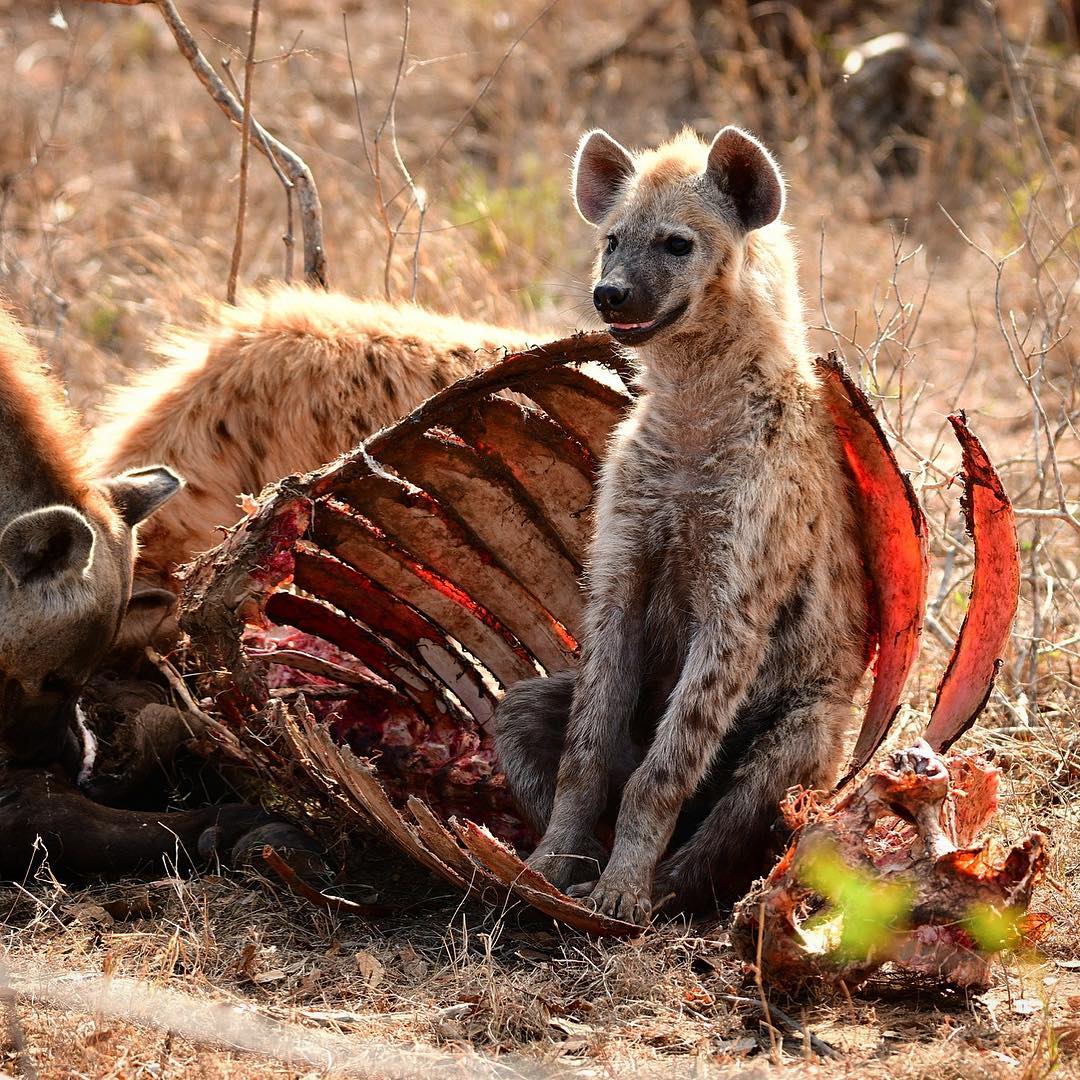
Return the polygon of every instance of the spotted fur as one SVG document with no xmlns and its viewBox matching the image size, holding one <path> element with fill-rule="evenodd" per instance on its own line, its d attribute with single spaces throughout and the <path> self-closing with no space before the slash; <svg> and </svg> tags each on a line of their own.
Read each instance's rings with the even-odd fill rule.
<svg viewBox="0 0 1080 1080">
<path fill-rule="evenodd" d="M 170 464 L 186 478 L 186 488 L 141 532 L 135 596 L 122 633 L 123 644 L 137 646 L 156 636 L 168 636 L 174 625 L 170 615 L 175 567 L 220 541 L 223 529 L 241 517 L 239 498 L 285 476 L 314 469 L 354 447 L 363 437 L 399 419 L 429 396 L 459 378 L 498 359 L 506 349 L 524 344 L 529 334 L 429 312 L 415 305 L 354 300 L 342 295 L 295 284 L 248 295 L 237 307 L 216 307 L 200 329 L 172 331 L 156 349 L 165 362 L 113 397 L 106 410 L 110 418 L 95 433 L 93 456 L 104 470 L 115 470 L 155 460 Z"/>
<path fill-rule="evenodd" d="M 577 675 L 522 683 L 510 691 L 497 714 L 497 743 L 511 788 L 544 837 L 529 861 L 562 888 L 573 886 L 607 914 L 642 921 L 656 896 L 672 892 L 687 907 L 713 906 L 742 889 L 764 866 L 779 802 L 789 785 L 827 786 L 834 777 L 864 660 L 865 600 L 856 529 L 837 442 L 807 346 L 792 241 L 778 217 L 783 203 L 782 181 L 771 158 L 753 138 L 728 127 L 709 145 L 690 133 L 635 156 L 601 132 L 585 137 L 575 164 L 578 207 L 601 233 L 596 304 L 618 340 L 644 339 L 635 349 L 642 394 L 612 439 L 599 480 L 595 533 L 588 563 L 586 626 Z M 615 826 L 610 858 L 597 843 L 605 821 Z M 666 243 L 675 234 L 691 239 L 689 249 Z M 622 306 L 607 310 L 606 285 Z"/>
</svg>

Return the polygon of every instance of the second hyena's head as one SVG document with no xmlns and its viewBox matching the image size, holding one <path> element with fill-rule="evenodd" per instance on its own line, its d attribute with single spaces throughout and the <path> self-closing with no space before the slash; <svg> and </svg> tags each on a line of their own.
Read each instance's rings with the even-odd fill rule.
<svg viewBox="0 0 1080 1080">
<path fill-rule="evenodd" d="M 162 466 L 135 470 L 109 480 L 89 483 L 77 500 L 37 507 L 6 516 L 7 505 L 23 502 L 4 489 L 6 457 L 0 446 L 0 762 L 44 763 L 57 761 L 73 722 L 78 696 L 114 640 L 131 593 L 133 565 L 136 551 L 134 528 L 178 489 L 180 480 Z"/>
<path fill-rule="evenodd" d="M 593 299 L 596 309 L 617 342 L 634 346 L 678 332 L 712 314 L 698 309 L 716 302 L 717 293 L 737 283 L 750 234 L 778 220 L 784 205 L 784 184 L 773 158 L 756 139 L 736 127 L 726 127 L 708 144 L 688 130 L 658 149 L 633 154 L 600 129 L 583 137 L 574 162 L 573 189 L 578 210 L 601 234 Z"/>
</svg>

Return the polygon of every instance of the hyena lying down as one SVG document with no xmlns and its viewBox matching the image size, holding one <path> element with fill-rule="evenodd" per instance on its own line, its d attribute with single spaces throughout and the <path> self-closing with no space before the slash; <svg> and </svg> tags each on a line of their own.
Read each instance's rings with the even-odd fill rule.
<svg viewBox="0 0 1080 1080">
<path fill-rule="evenodd" d="M 44 374 L 41 360 L 12 317 L 0 308 L 0 876 L 21 875 L 42 851 L 40 838 L 56 866 L 82 872 L 129 869 L 177 853 L 225 854 L 246 832 L 271 820 L 257 809 L 237 805 L 166 814 L 140 813 L 96 805 L 73 782 L 86 763 L 88 736 L 76 719 L 80 692 L 111 646 L 130 594 L 135 553 L 134 528 L 176 492 L 180 482 L 172 471 L 156 465 L 97 481 L 72 450 L 86 438 L 63 404 L 60 388 Z"/>
<path fill-rule="evenodd" d="M 93 457 L 104 471 L 113 471 L 163 461 L 185 477 L 186 487 L 141 531 L 134 597 L 121 634 L 121 644 L 136 646 L 173 633 L 174 569 L 221 539 L 221 531 L 241 517 L 238 499 L 288 475 L 310 471 L 357 445 L 363 437 L 397 420 L 438 390 L 524 344 L 527 333 L 428 312 L 414 305 L 357 300 L 304 286 L 281 286 L 251 296 L 237 308 L 220 307 L 201 330 L 174 332 L 159 348 L 167 363 L 116 395 L 107 408 L 112 417 L 95 432 Z"/>
<path fill-rule="evenodd" d="M 497 746 L 512 792 L 543 838 L 529 861 L 555 884 L 585 897 L 606 914 L 643 922 L 656 898 L 672 893 L 684 907 L 705 907 L 738 893 L 766 864 L 778 804 L 788 786 L 824 787 L 833 779 L 857 684 L 865 668 L 865 596 L 859 545 L 836 437 L 807 347 L 792 244 L 780 217 L 784 200 L 782 178 L 767 151 L 749 135 L 729 126 L 708 145 L 689 132 L 654 150 L 633 155 L 600 130 L 585 136 L 574 164 L 574 190 L 579 211 L 601 234 L 594 304 L 615 339 L 639 361 L 641 396 L 615 435 L 601 472 L 587 579 L 586 625 L 579 671 L 517 684 L 497 712 Z M 609 857 L 595 834 L 598 823 L 614 816 L 614 844 Z"/>
</svg>

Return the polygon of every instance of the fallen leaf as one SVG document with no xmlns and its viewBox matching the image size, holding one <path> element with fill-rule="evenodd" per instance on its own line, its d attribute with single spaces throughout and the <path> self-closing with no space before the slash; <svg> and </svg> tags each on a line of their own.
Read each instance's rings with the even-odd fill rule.
<svg viewBox="0 0 1080 1080">
<path fill-rule="evenodd" d="M 276 968 L 256 974 L 251 980 L 257 984 L 264 984 L 280 980 L 284 978 L 286 973 L 283 969 Z"/>
<path fill-rule="evenodd" d="M 65 907 L 65 912 L 71 916 L 75 922 L 106 927 L 113 925 L 114 920 L 111 914 L 101 905 L 87 902 L 71 904 Z"/>
<path fill-rule="evenodd" d="M 588 1046 L 588 1040 L 581 1038 L 569 1038 L 558 1044 L 557 1053 L 561 1056 L 573 1055 L 585 1050 Z"/>
<path fill-rule="evenodd" d="M 683 1002 L 688 1005 L 699 1008 L 712 1006 L 715 1002 L 713 996 L 703 987 L 699 984 L 694 984 L 685 990 L 682 997 Z"/>
<path fill-rule="evenodd" d="M 742 1055 L 750 1053 L 758 1049 L 758 1041 L 751 1037 L 742 1037 L 734 1039 L 721 1040 L 714 1044 L 717 1052 L 732 1055 Z"/>
<path fill-rule="evenodd" d="M 550 955 L 546 953 L 526 947 L 520 947 L 515 950 L 515 955 L 520 959 L 537 963 L 547 963 L 550 959 Z"/>
<path fill-rule="evenodd" d="M 357 967 L 368 988 L 374 989 L 382 982 L 385 970 L 381 962 L 373 955 L 364 951 L 359 951 L 355 957 Z"/>
<path fill-rule="evenodd" d="M 549 1022 L 549 1026 L 561 1031 L 568 1036 L 577 1038 L 588 1036 L 594 1033 L 595 1029 L 589 1025 L 577 1022 L 561 1017 L 553 1017 Z"/>
<path fill-rule="evenodd" d="M 252 980 L 254 976 L 254 970 L 253 966 L 257 951 L 257 945 L 253 942 L 247 942 L 244 946 L 240 957 L 237 963 L 237 969 L 242 976 Z"/>
<path fill-rule="evenodd" d="M 139 890 L 104 901 L 101 906 L 115 920 L 122 921 L 138 918 L 150 918 L 156 915 L 160 909 L 160 902 L 156 898 L 152 899 L 148 888 L 144 887 Z"/>
<path fill-rule="evenodd" d="M 1062 1051 L 1071 1054 L 1075 1054 L 1080 1048 L 1080 1026 L 1073 1026 L 1069 1026 L 1056 1028 L 1055 1032 L 1058 1048 Z"/>
<path fill-rule="evenodd" d="M 1012 1012 L 1018 1015 L 1032 1015 L 1042 1012 L 1044 1008 L 1044 1004 L 1041 999 L 1031 998 L 1018 998 L 1013 1000 L 1012 1005 Z"/>
<path fill-rule="evenodd" d="M 429 964 L 417 951 L 410 946 L 405 946 L 397 951 L 396 955 L 403 973 L 411 977 L 420 978 L 428 974 Z"/>
</svg>

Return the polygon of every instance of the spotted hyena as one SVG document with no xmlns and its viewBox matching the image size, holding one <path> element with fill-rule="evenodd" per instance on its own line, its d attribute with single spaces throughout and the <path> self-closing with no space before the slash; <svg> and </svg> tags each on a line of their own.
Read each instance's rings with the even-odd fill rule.
<svg viewBox="0 0 1080 1080">
<path fill-rule="evenodd" d="M 177 491 L 181 483 L 171 470 L 155 464 L 101 479 L 78 453 L 87 436 L 64 404 L 61 390 L 13 317 L 0 307 L 0 877 L 22 877 L 47 853 L 55 869 L 86 873 L 131 870 L 170 857 L 175 863 L 217 856 L 229 859 L 242 843 L 304 849 L 308 840 L 254 807 L 231 805 L 168 813 L 119 809 L 94 803 L 77 784 L 92 759 L 92 738 L 79 719 L 78 698 L 116 637 L 131 590 L 137 527 Z"/>
<path fill-rule="evenodd" d="M 129 597 L 135 553 L 134 528 L 176 492 L 181 483 L 172 472 L 153 463 L 139 470 L 101 480 L 85 466 L 78 453 L 86 438 L 64 404 L 61 389 L 45 371 L 42 360 L 12 316 L 0 308 L 0 763 L 58 759 L 70 737 L 78 695 L 113 640 Z"/>
<path fill-rule="evenodd" d="M 728 126 L 708 144 L 687 131 L 654 150 L 633 154 L 601 130 L 585 135 L 575 159 L 573 183 L 578 210 L 600 233 L 594 302 L 611 335 L 639 362 L 641 395 L 613 436 L 601 473 L 586 581 L 587 615 L 579 670 L 514 686 L 497 713 L 497 744 L 512 791 L 543 838 L 529 861 L 556 884 L 590 898 L 605 913 L 641 921 L 657 898 L 673 892 L 684 907 L 707 907 L 743 888 L 764 865 L 779 802 L 789 785 L 826 786 L 833 778 L 858 681 L 865 667 L 865 597 L 856 528 L 838 445 L 807 345 L 792 242 L 781 220 L 785 189 L 774 159 L 754 137 Z M 610 856 L 596 834 L 606 819 L 615 821 Z"/>
<path fill-rule="evenodd" d="M 156 349 L 164 362 L 113 395 L 105 408 L 107 418 L 95 431 L 91 457 L 107 473 L 161 461 L 183 474 L 187 485 L 141 532 L 134 596 L 120 634 L 120 644 L 140 649 L 150 640 L 165 641 L 175 632 L 175 568 L 221 540 L 222 530 L 240 518 L 239 498 L 291 474 L 312 470 L 356 446 L 365 436 L 400 419 L 428 397 L 463 376 L 496 362 L 508 349 L 525 345 L 530 333 L 430 312 L 414 304 L 359 300 L 300 284 L 249 293 L 238 306 L 214 309 L 202 327 L 172 331 Z"/>
</svg>

